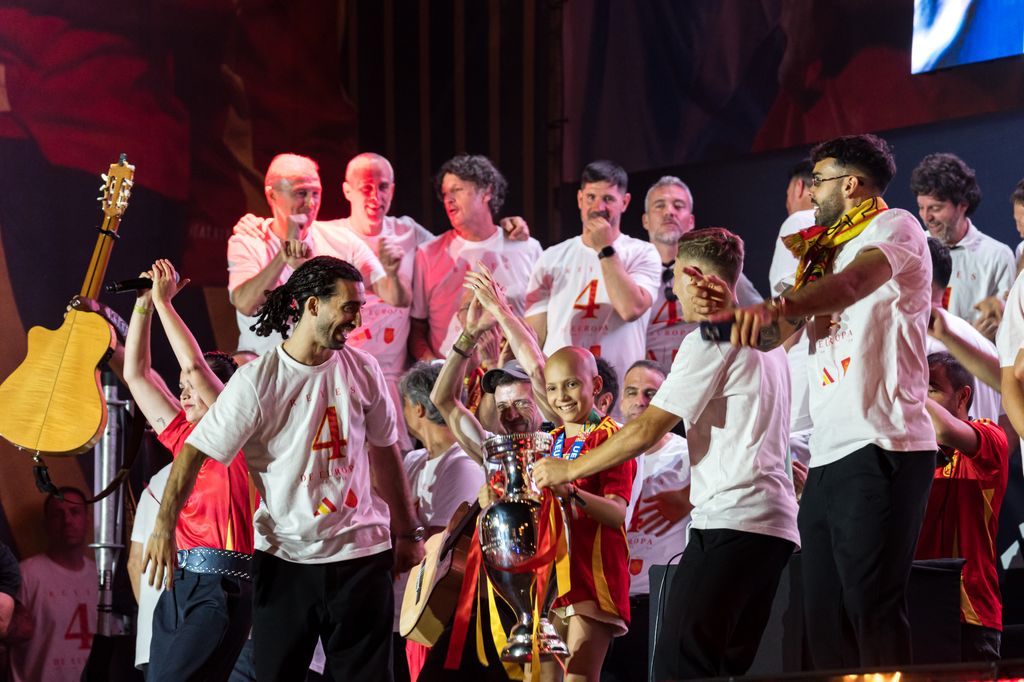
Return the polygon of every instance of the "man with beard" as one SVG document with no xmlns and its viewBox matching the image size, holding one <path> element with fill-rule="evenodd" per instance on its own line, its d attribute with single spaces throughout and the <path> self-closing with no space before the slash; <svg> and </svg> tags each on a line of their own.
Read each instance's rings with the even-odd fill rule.
<svg viewBox="0 0 1024 682">
<path fill-rule="evenodd" d="M 969 218 L 981 202 L 981 193 L 973 170 L 958 157 L 947 152 L 927 155 L 911 173 L 911 189 L 916 196 L 920 216 L 930 235 L 950 248 L 953 264 L 953 273 L 944 298 L 944 306 L 953 314 L 971 322 L 991 340 L 994 336 L 1002 311 L 1002 302 L 1013 283 L 1016 267 L 1012 250 L 1006 245 L 982 233 Z"/>
<path fill-rule="evenodd" d="M 929 492 L 935 461 L 935 432 L 924 408 L 929 376 L 925 348 L 931 301 L 931 265 L 924 231 L 909 212 L 887 208 L 881 196 L 897 169 L 887 142 L 871 134 L 839 137 L 815 146 L 811 155 L 814 165 L 812 187 L 816 226 L 787 237 L 786 244 L 799 259 L 792 289 L 766 302 L 712 316 L 713 321 L 732 321 L 731 343 L 765 349 L 777 347 L 807 323 L 810 346 L 808 365 L 811 416 L 815 427 L 810 440 L 810 468 L 799 514 L 806 631 L 815 668 L 822 669 L 900 665 L 912 662 L 906 598 L 910 567 Z"/>
<path fill-rule="evenodd" d="M 253 559 L 253 645 L 256 679 L 289 680 L 304 678 L 319 636 L 325 648 L 327 676 L 333 679 L 392 680 L 393 572 L 406 572 L 423 558 L 424 528 L 417 527 L 396 444 L 395 416 L 378 363 L 369 353 L 345 346 L 346 337 L 359 326 L 364 296 L 362 277 L 353 265 L 329 256 L 316 256 L 298 267 L 285 284 L 269 292 L 260 313 L 258 333 L 295 331 L 279 346 L 238 370 L 187 440 L 173 463 L 157 520 L 145 550 L 144 569 L 150 564 L 149 584 L 169 581 L 175 555 L 174 523 L 207 457 L 228 465 L 241 448 L 262 501 L 253 518 L 256 549 Z"/>
<path fill-rule="evenodd" d="M 414 359 L 427 361 L 445 357 L 460 330 L 454 320 L 459 307 L 464 275 L 479 262 L 484 263 L 507 289 L 508 297 L 517 313 L 523 313 L 525 288 L 531 269 L 542 251 L 536 239 L 530 238 L 523 222 L 498 225 L 497 218 L 504 203 L 508 182 L 486 156 L 462 154 L 444 162 L 435 179 L 436 189 L 452 228 L 418 249 L 415 261 L 409 349 Z"/>
<path fill-rule="evenodd" d="M 678 301 L 673 291 L 673 269 L 680 237 L 694 229 L 695 222 L 693 197 L 689 187 L 678 177 L 664 176 L 648 189 L 645 199 L 645 211 L 642 217 L 642 223 L 658 253 L 662 264 L 661 286 L 657 289 L 646 330 L 646 359 L 655 362 L 667 375 L 683 337 L 695 328 L 694 324 L 684 323 Z M 740 303 L 744 305 L 755 303 L 762 298 L 750 281 L 741 272 L 735 291 Z"/>
<path fill-rule="evenodd" d="M 647 319 L 659 289 L 660 273 L 658 251 L 651 245 L 621 233 L 621 217 L 630 203 L 627 173 L 611 161 L 594 161 L 583 170 L 577 198 L 582 224 L 581 234 L 545 250 L 533 270 L 527 293 L 527 320 L 548 356 L 566 345 L 588 349 L 593 355 L 604 357 L 617 369 L 620 386 L 626 368 L 645 355 Z"/>
</svg>

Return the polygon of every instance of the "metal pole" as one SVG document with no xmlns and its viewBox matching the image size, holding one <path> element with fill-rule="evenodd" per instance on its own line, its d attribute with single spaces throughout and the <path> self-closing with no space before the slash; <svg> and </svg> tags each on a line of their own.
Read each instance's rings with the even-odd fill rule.
<svg viewBox="0 0 1024 682">
<path fill-rule="evenodd" d="M 99 590 L 97 624 L 97 635 L 114 636 L 124 634 L 124 622 L 119 614 L 114 614 L 112 608 L 112 585 L 114 572 L 120 552 L 124 547 L 122 543 L 122 490 L 120 489 L 97 503 L 94 518 L 94 543 L 90 545 L 95 551 Z M 102 377 L 103 389 L 108 411 L 107 425 L 103 436 L 94 450 L 94 494 L 103 490 L 114 478 L 121 464 L 122 456 L 122 436 L 127 402 L 118 398 L 116 377 L 110 371 L 104 371 Z"/>
</svg>

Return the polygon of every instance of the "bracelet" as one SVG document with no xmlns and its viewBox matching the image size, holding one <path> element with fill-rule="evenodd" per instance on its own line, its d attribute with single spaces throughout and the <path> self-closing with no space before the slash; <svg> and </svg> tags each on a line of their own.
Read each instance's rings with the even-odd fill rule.
<svg viewBox="0 0 1024 682">
<path fill-rule="evenodd" d="M 475 347 L 477 340 L 465 332 L 462 332 L 456 341 L 453 345 L 452 350 L 458 354 L 465 358 L 469 358 L 471 353 Z M 459 347 L 461 343 L 463 347 Z"/>
<path fill-rule="evenodd" d="M 143 315 L 147 315 L 152 313 L 153 309 L 152 307 L 148 307 L 142 306 L 135 304 L 133 308 L 133 312 Z"/>
</svg>

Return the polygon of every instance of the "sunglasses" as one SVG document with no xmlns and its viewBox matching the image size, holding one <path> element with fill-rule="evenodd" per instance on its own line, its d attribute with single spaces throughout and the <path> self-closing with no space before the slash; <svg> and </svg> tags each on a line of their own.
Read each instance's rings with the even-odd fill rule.
<svg viewBox="0 0 1024 682">
<path fill-rule="evenodd" d="M 672 284 L 674 276 L 673 268 L 674 266 L 674 261 L 671 263 L 663 264 L 664 269 L 661 276 L 661 280 L 664 287 L 664 295 L 667 302 L 676 302 L 678 299 L 673 290 Z"/>
</svg>

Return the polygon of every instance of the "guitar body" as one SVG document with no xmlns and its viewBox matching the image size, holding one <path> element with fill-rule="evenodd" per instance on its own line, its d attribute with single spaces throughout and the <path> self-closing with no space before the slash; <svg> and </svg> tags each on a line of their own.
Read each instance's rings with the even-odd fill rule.
<svg viewBox="0 0 1024 682">
<path fill-rule="evenodd" d="M 36 453 L 74 455 L 92 448 L 99 440 L 106 425 L 107 411 L 100 383 L 99 365 L 109 351 L 115 347 L 115 334 L 109 323 L 96 313 L 71 309 L 67 314 L 62 325 L 55 330 L 35 326 L 28 332 L 26 357 L 18 367 L 0 386 L 0 436 L 21 449 Z"/>
<path fill-rule="evenodd" d="M 425 559 L 410 572 L 403 599 L 398 632 L 404 637 L 426 646 L 433 646 L 451 620 L 457 605 L 465 570 L 466 560 L 472 540 L 473 520 L 476 514 L 464 503 L 457 511 L 445 532 L 434 535 L 425 542 Z M 450 547 L 450 551 L 444 552 L 445 547 Z"/>
</svg>

